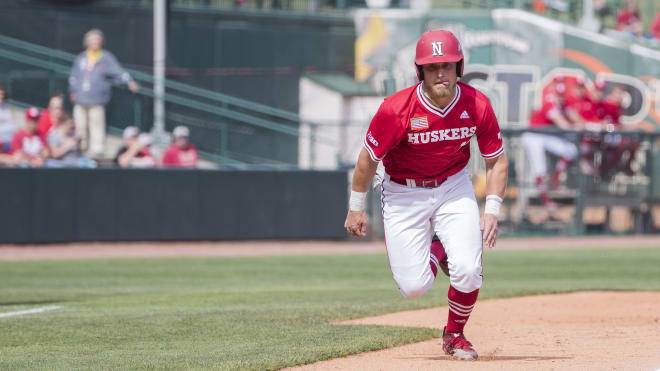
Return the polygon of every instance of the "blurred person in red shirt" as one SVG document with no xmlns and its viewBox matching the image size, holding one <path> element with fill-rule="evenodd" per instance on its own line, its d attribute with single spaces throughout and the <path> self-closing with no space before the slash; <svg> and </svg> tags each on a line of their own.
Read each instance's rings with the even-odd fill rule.
<svg viewBox="0 0 660 371">
<path fill-rule="evenodd" d="M 580 164 L 581 169 L 584 174 L 593 175 L 597 174 L 597 170 L 595 164 L 595 155 L 602 146 L 602 135 L 599 133 L 605 129 L 605 122 L 609 120 L 614 120 L 618 121 L 618 114 L 615 119 L 613 116 L 616 111 L 608 104 L 604 101 L 606 85 L 604 80 L 597 78 L 594 82 L 594 87 L 589 93 L 588 99 L 591 104 L 583 106 L 580 112 L 581 117 L 585 120 L 585 127 L 588 131 L 583 137 L 580 146 L 581 157 Z"/>
<path fill-rule="evenodd" d="M 121 148 L 117 156 L 116 161 L 119 166 L 123 168 L 152 168 L 157 167 L 157 163 L 155 157 L 152 155 L 151 150 L 152 139 L 150 134 L 146 133 L 140 133 L 134 140 L 130 139 L 130 145 Z"/>
<path fill-rule="evenodd" d="M 660 39 L 660 11 L 657 11 L 655 15 L 651 24 L 650 29 L 651 36 L 652 36 L 657 39 Z"/>
<path fill-rule="evenodd" d="M 16 161 L 20 166 L 33 167 L 42 167 L 49 153 L 48 148 L 43 138 L 37 132 L 37 121 L 40 115 L 39 109 L 35 107 L 29 107 L 25 113 L 25 124 L 24 128 L 19 130 L 15 133 L 11 143 L 11 151 Z"/>
<path fill-rule="evenodd" d="M 47 109 L 41 112 L 41 115 L 38 122 L 37 131 L 43 138 L 47 138 L 48 133 L 50 129 L 57 126 L 61 119 L 64 112 L 63 107 L 64 102 L 64 98 L 61 93 L 57 93 L 50 97 Z"/>
<path fill-rule="evenodd" d="M 642 36 L 643 32 L 643 26 L 637 4 L 637 0 L 627 0 L 624 8 L 620 9 L 617 15 L 617 22 L 616 29 L 624 32 L 628 32 L 636 36 Z"/>
<path fill-rule="evenodd" d="M 197 168 L 198 156 L 196 147 L 189 141 L 189 129 L 184 126 L 177 126 L 173 131 L 173 136 L 174 138 L 173 143 L 169 146 L 164 154 L 162 162 L 164 167 L 193 168 Z"/>
<path fill-rule="evenodd" d="M 581 76 L 576 76 L 570 97 L 566 99 L 567 111 L 570 120 L 575 126 L 583 128 L 589 124 L 589 122 L 597 122 L 598 120 L 595 114 L 595 103 L 588 93 L 586 86 L 586 79 Z"/>
<path fill-rule="evenodd" d="M 595 108 L 594 113 L 596 117 L 607 130 L 607 125 L 613 125 L 613 128 L 621 128 L 620 118 L 623 110 L 622 104 L 623 96 L 623 89 L 619 86 L 614 86 L 609 96 L 605 96 L 607 84 L 604 80 L 597 78 L 594 82 L 594 89 L 590 92 L 595 103 Z"/>
<path fill-rule="evenodd" d="M 526 132 L 521 137 L 522 144 L 526 151 L 539 193 L 539 197 L 545 206 L 551 211 L 557 209 L 557 204 L 552 201 L 548 195 L 548 189 L 546 183 L 548 170 L 546 160 L 546 151 L 560 157 L 551 178 L 553 187 L 559 184 L 559 175 L 565 171 L 569 163 L 578 156 L 578 150 L 572 142 L 561 136 L 552 133 Z M 560 129 L 566 131 L 575 129 L 568 117 L 568 108 L 565 101 L 566 87 L 564 83 L 556 83 L 552 85 L 554 90 L 552 99 L 545 99 L 541 108 L 533 112 L 530 121 L 530 129 Z"/>
</svg>

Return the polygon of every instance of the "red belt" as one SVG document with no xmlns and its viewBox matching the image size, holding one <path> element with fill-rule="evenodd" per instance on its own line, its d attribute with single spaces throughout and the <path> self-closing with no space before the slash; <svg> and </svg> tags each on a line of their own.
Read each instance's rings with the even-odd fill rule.
<svg viewBox="0 0 660 371">
<path fill-rule="evenodd" d="M 402 178 L 390 178 L 390 181 L 402 185 L 412 187 L 430 188 L 434 188 L 438 187 L 448 179 L 446 178 L 438 178 L 434 179 L 422 180 Z"/>
</svg>

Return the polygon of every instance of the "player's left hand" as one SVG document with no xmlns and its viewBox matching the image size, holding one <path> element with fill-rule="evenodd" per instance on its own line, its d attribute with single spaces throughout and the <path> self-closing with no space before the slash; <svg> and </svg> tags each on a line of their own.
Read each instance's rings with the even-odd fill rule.
<svg viewBox="0 0 660 371">
<path fill-rule="evenodd" d="M 483 247 L 493 248 L 495 246 L 498 233 L 497 217 L 494 215 L 489 213 L 485 213 L 481 219 L 480 223 L 480 227 L 482 232 L 483 243 Z"/>
</svg>

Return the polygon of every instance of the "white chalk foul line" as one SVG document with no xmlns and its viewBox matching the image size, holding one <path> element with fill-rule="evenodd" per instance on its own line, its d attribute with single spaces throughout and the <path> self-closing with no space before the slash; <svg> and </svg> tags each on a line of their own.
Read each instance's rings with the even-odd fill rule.
<svg viewBox="0 0 660 371">
<path fill-rule="evenodd" d="M 60 309 L 62 307 L 60 306 L 45 306 L 47 307 L 36 308 L 27 310 L 19 311 L 14 312 L 0 313 L 0 318 L 3 317 L 19 316 L 21 315 L 39 313 L 52 310 Z"/>
</svg>

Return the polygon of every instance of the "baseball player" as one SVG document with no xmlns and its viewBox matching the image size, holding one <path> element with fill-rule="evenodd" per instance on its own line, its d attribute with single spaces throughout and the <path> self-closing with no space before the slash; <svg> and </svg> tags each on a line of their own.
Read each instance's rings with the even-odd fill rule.
<svg viewBox="0 0 660 371">
<path fill-rule="evenodd" d="M 385 99 L 370 124 L 354 173 L 349 208 L 344 228 L 353 236 L 365 236 L 367 223 L 364 207 L 367 190 L 374 176 L 379 161 L 383 161 L 385 172 L 382 184 L 382 203 L 386 248 L 393 276 L 403 296 L 409 298 L 418 297 L 430 288 L 445 257 L 450 278 L 448 297 L 448 321 L 443 333 L 443 350 L 457 359 L 477 359 L 477 353 L 463 334 L 464 327 L 474 307 L 482 281 L 482 246 L 494 247 L 498 232 L 497 217 L 506 186 L 507 160 L 503 152 L 502 138 L 496 117 L 486 96 L 474 88 L 457 81 L 462 74 L 464 61 L 460 43 L 452 33 L 443 30 L 425 32 L 417 42 L 415 64 L 420 82 Z M 480 221 L 479 209 L 466 167 L 470 156 L 470 138 L 477 137 L 478 146 L 486 162 L 487 176 L 485 213 Z M 435 234 L 440 241 L 432 241 Z"/>
</svg>

